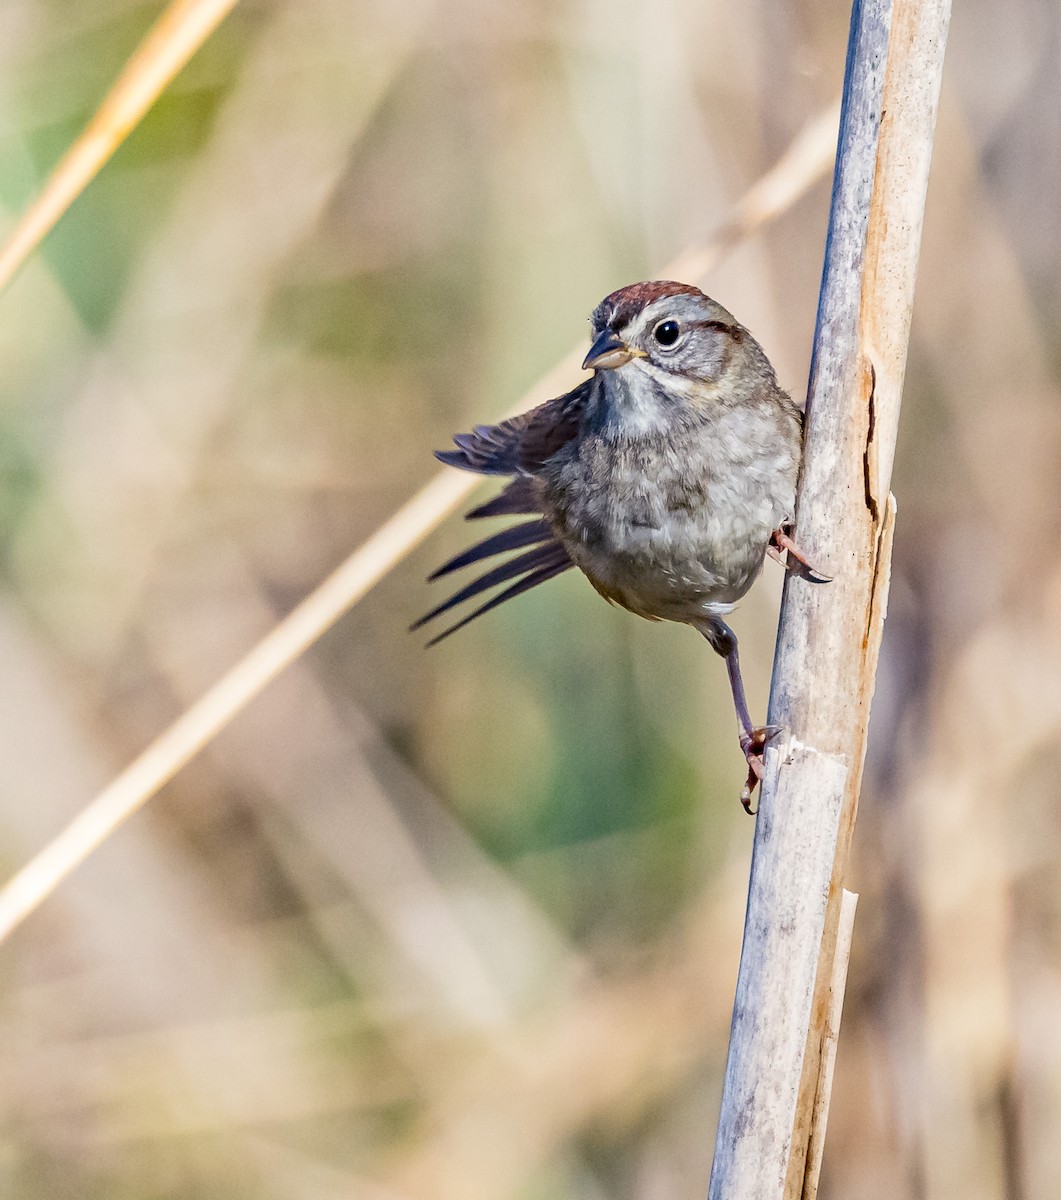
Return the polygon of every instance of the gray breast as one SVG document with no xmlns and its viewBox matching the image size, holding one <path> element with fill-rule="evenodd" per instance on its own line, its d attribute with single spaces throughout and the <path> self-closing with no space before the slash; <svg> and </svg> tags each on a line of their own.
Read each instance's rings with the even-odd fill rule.
<svg viewBox="0 0 1061 1200">
<path fill-rule="evenodd" d="M 665 438 L 650 434 L 632 440 L 584 436 L 547 472 L 545 489 L 546 513 L 576 563 L 603 593 L 642 615 L 682 620 L 703 613 L 705 605 L 727 607 L 744 595 L 760 570 L 768 537 L 779 522 L 778 503 L 755 479 L 756 471 L 719 472 L 706 429 L 686 429 Z"/>
</svg>

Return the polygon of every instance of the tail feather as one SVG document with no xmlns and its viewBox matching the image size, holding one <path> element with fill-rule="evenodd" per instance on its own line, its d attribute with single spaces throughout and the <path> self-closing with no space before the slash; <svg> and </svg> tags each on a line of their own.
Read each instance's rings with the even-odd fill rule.
<svg viewBox="0 0 1061 1200">
<path fill-rule="evenodd" d="M 433 580 L 466 566 L 501 553 L 553 539 L 552 531 L 548 523 L 543 519 L 512 526 L 484 539 L 450 559 L 433 572 L 428 578 Z"/>
<path fill-rule="evenodd" d="M 427 643 L 428 647 L 435 645 L 482 615 L 506 601 L 519 595 L 569 569 L 574 565 L 564 552 L 563 558 L 558 558 L 532 572 L 479 607 L 455 624 L 433 638 Z"/>
<path fill-rule="evenodd" d="M 502 515 L 521 515 L 541 512 L 541 505 L 533 480 L 527 476 L 519 476 L 506 486 L 504 490 L 490 500 L 469 512 L 465 518 L 470 520 Z"/>
<path fill-rule="evenodd" d="M 414 630 L 468 600 L 504 583 L 510 585 L 427 644 L 434 644 L 496 606 L 571 568 L 574 564 L 543 518 L 543 465 L 577 435 L 593 382 L 589 379 L 573 391 L 496 425 L 475 425 L 471 432 L 454 435 L 454 449 L 435 452 L 439 461 L 462 470 L 510 477 L 501 492 L 467 514 L 468 520 L 494 516 L 531 515 L 539 519 L 519 523 L 482 540 L 446 562 L 430 577 L 434 579 L 499 554 L 529 546 L 533 548 L 492 568 L 426 614 L 412 626 Z"/>
<path fill-rule="evenodd" d="M 416 630 L 443 613 L 493 587 L 519 575 L 556 565 L 564 566 L 572 565 L 563 547 L 558 542 L 551 542 L 509 560 L 489 571 L 463 588 L 419 619 L 411 626 L 411 630 Z"/>
</svg>

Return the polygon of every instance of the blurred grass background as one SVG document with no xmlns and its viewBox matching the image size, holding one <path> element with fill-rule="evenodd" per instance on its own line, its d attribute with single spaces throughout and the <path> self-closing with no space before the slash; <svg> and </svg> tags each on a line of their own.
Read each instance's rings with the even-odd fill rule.
<svg viewBox="0 0 1061 1200">
<path fill-rule="evenodd" d="M 841 85 L 846 5 L 572 0 L 497 7 L 478 0 L 245 0 L 160 101 L 0 301 L 0 853 L 8 875 L 425 479 L 452 431 L 500 414 L 571 345 L 599 298 L 703 238 Z M 62 887 L 0 953 L 1 1188 L 17 1198 L 663 1199 L 704 1193 L 736 970 L 752 826 L 736 803 L 742 772 L 722 665 L 689 630 L 637 622 L 568 575 L 426 653 L 405 626 L 436 599 L 423 576 L 468 536 L 451 520 Z M 1061 809 L 1061 529 L 1061 226 L 1058 222 L 1061 11 L 1042 0 L 1011 7 L 966 0 L 952 25 L 898 458 L 895 569 L 851 886 L 862 893 L 823 1180 L 827 1198 L 1053 1198 L 1061 1184 Z M 0 11 L 0 203 L 11 226 L 161 9 L 160 4 L 15 0 Z M 716 270 L 707 288 L 755 331 L 796 395 L 806 376 L 829 196 L 824 183 Z M 755 712 L 764 711 L 781 573 L 772 566 L 736 618 Z"/>
</svg>

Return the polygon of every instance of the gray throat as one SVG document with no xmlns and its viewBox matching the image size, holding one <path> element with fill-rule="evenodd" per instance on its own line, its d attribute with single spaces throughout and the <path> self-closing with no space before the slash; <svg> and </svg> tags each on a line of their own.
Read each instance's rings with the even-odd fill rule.
<svg viewBox="0 0 1061 1200">
<path fill-rule="evenodd" d="M 672 428 L 680 402 L 668 394 L 660 383 L 632 364 L 616 370 L 598 371 L 587 416 L 588 428 L 608 441 L 632 439 L 642 436 L 655 434 L 668 427 Z"/>
</svg>

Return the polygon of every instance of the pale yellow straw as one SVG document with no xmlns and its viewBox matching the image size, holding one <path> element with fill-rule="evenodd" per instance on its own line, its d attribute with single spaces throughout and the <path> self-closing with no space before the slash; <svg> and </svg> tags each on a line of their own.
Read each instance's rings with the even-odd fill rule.
<svg viewBox="0 0 1061 1200">
<path fill-rule="evenodd" d="M 21 219 L 0 251 L 0 291 L 10 282 L 24 262 L 133 129 L 162 92 L 235 5 L 238 0 L 175 0 L 156 22 L 128 62 L 85 130 L 55 168 L 44 188 Z"/>
</svg>

